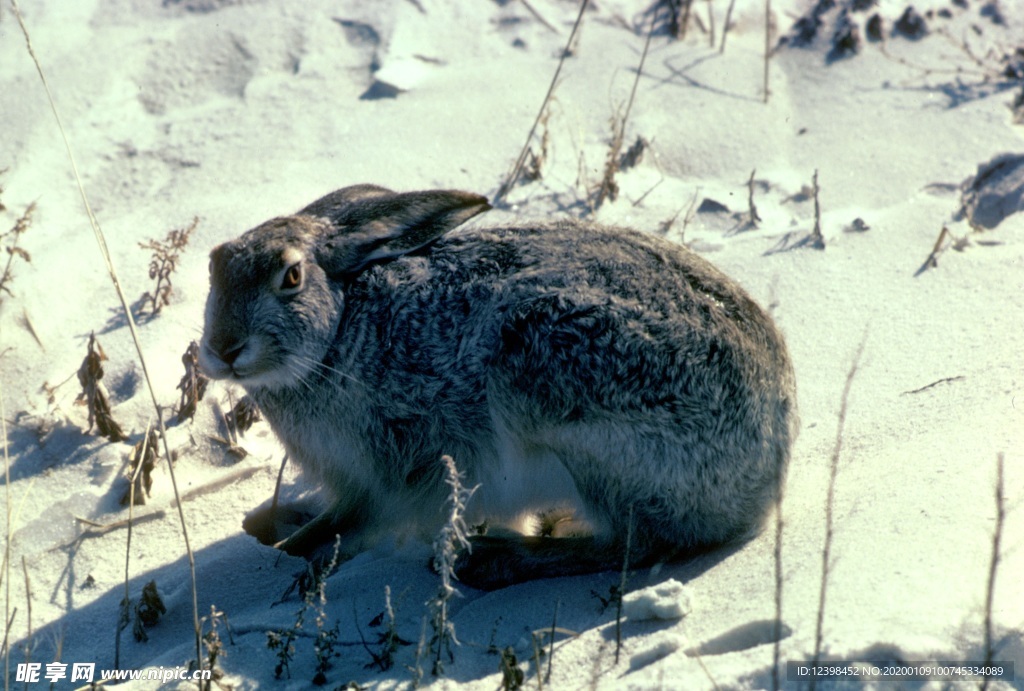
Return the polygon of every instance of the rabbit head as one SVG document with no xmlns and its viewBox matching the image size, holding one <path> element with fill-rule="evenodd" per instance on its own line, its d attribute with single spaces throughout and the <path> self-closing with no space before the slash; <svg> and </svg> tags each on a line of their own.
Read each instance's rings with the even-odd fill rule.
<svg viewBox="0 0 1024 691">
<path fill-rule="evenodd" d="M 210 261 L 210 291 L 205 310 L 205 323 L 199 359 L 201 369 L 212 379 L 230 379 L 249 389 L 295 387 L 323 360 L 334 339 L 344 308 L 344 283 L 369 266 L 418 250 L 473 216 L 490 208 L 483 197 L 463 192 L 437 191 L 398 194 L 374 185 L 358 185 L 337 190 L 302 209 L 298 214 L 273 219 L 212 250 Z"/>
</svg>

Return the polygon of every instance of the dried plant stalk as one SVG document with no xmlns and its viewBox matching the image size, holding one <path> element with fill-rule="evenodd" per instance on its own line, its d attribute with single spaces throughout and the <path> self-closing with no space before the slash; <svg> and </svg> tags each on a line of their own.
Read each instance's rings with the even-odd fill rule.
<svg viewBox="0 0 1024 691">
<path fill-rule="evenodd" d="M 152 473 L 159 458 L 158 451 L 159 440 L 157 431 L 151 428 L 146 436 L 133 449 L 132 455 L 126 475 L 131 484 L 120 499 L 120 505 L 125 506 L 132 502 L 136 505 L 146 505 L 146 498 L 151 495 L 152 481 Z"/>
<path fill-rule="evenodd" d="M 459 551 L 472 548 L 466 536 L 467 528 L 463 516 L 466 504 L 477 488 L 467 489 L 462 484 L 463 474 L 459 472 L 452 457 L 445 455 L 441 460 L 445 467 L 445 482 L 450 488 L 448 518 L 434 541 L 434 567 L 442 579 L 437 594 L 428 604 L 432 613 L 431 622 L 434 632 L 430 647 L 434 654 L 432 674 L 436 676 L 444 674 L 443 654 L 447 653 L 449 661 L 454 661 L 453 644 L 458 645 L 454 626 L 448 617 L 448 601 L 458 593 L 451 582 L 457 580 L 454 567 Z"/>
<path fill-rule="evenodd" d="M 187 246 L 191 235 L 200 221 L 196 216 L 190 225 L 184 228 L 174 229 L 169 232 L 163 241 L 151 240 L 144 243 L 139 243 L 139 248 L 151 250 L 152 254 L 149 266 L 149 277 L 155 280 L 156 284 L 153 291 L 145 293 L 140 299 L 142 306 L 149 302 L 151 314 L 157 314 L 163 306 L 169 304 L 173 288 L 171 279 L 171 275 L 176 269 L 181 254 Z"/>
<path fill-rule="evenodd" d="M 127 438 L 120 426 L 112 417 L 109 396 L 101 380 L 105 374 L 101 363 L 108 358 L 96 339 L 94 334 L 90 334 L 87 354 L 78 371 L 78 378 L 83 388 L 75 403 L 87 405 L 89 426 L 87 431 L 91 432 L 94 426 L 99 434 L 113 441 L 123 441 Z"/>
<path fill-rule="evenodd" d="M 198 361 L 199 347 L 196 341 L 192 341 L 182 357 L 182 362 L 185 368 L 185 374 L 176 387 L 182 392 L 178 407 L 177 420 L 180 423 L 187 419 L 192 420 L 196 414 L 199 401 L 203 398 L 209 379 L 198 369 Z"/>
<path fill-rule="evenodd" d="M 31 255 L 19 245 L 21 235 L 30 227 L 36 206 L 33 201 L 26 209 L 10 229 L 0 235 L 0 240 L 3 244 L 3 250 L 8 254 L 0 280 L 0 304 L 2 304 L 4 294 L 11 296 L 10 284 L 13 279 L 12 270 L 15 260 L 19 259 L 27 263 L 31 262 Z M 0 212 L 6 208 L 0 200 Z M 0 187 L 0 194 L 4 189 Z"/>
</svg>

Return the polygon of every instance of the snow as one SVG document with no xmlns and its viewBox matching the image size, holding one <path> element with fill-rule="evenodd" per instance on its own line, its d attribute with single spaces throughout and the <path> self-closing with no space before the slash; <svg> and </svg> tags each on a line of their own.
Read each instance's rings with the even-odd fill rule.
<svg viewBox="0 0 1024 691">
<path fill-rule="evenodd" d="M 691 610 L 690 595 L 684 585 L 673 579 L 669 579 L 661 583 L 642 590 L 628 593 L 623 597 L 622 614 L 627 619 L 638 621 L 657 619 L 665 620 L 680 619 L 687 615 Z"/>
<path fill-rule="evenodd" d="M 422 684 L 440 688 L 498 689 L 500 650 L 511 647 L 530 687 L 550 669 L 545 688 L 770 688 L 777 630 L 783 684 L 786 663 L 813 657 L 820 616 L 823 658 L 899 662 L 983 659 L 986 592 L 996 523 L 996 458 L 1003 454 L 1006 515 L 992 601 L 995 660 L 1015 662 L 1018 678 L 989 688 L 1019 688 L 1024 661 L 1024 227 L 1018 173 L 980 192 L 970 182 L 989 161 L 1024 152 L 1024 127 L 1011 107 L 1021 91 L 1024 2 L 915 2 L 930 31 L 915 41 L 890 32 L 908 4 L 886 0 L 848 17 L 860 28 L 878 12 L 886 37 L 841 60 L 827 59 L 844 0 L 823 14 L 818 38 L 806 47 L 780 46 L 771 59 L 769 102 L 762 94 L 764 5 L 738 1 L 723 54 L 695 23 L 684 40 L 654 36 L 626 128 L 625 146 L 642 136 L 649 144 L 639 165 L 618 173 L 619 197 L 590 215 L 597 221 L 632 225 L 689 244 L 733 277 L 772 312 L 787 339 L 797 375 L 803 429 L 793 451 L 782 512 L 782 623 L 777 628 L 774 523 L 748 544 L 630 573 L 618 647 L 613 592 L 619 572 L 534 582 L 484 594 L 461 584 L 450 610 L 459 644 L 440 678 L 421 659 Z M 580 7 L 566 0 L 530 0 L 550 30 L 521 2 L 418 0 L 271 2 L 257 0 L 22 0 L 21 7 L 129 302 L 152 288 L 144 242 L 200 220 L 174 275 L 172 300 L 157 317 L 140 320 L 139 335 L 159 402 L 177 402 L 182 352 L 201 333 L 209 249 L 272 216 L 293 212 L 332 189 L 367 181 L 399 190 L 455 187 L 493 196 L 519 154 Z M 195 658 L 190 567 L 165 460 L 153 474 L 153 495 L 136 513 L 126 566 L 126 529 L 91 530 L 80 519 L 106 524 L 125 520 L 123 467 L 155 414 L 125 322 L 82 206 L 61 139 L 12 10 L 0 8 L 1 232 L 35 202 L 34 221 L 18 242 L 32 260 L 17 258 L 0 309 L 0 364 L 10 479 L 0 496 L 11 516 L 10 571 L 3 575 L 12 683 L 18 662 L 88 662 L 111 669 L 126 572 L 132 599 L 154 580 L 167 610 L 142 643 L 122 632 L 119 663 L 123 669 L 179 669 Z M 389 540 L 341 565 L 308 609 L 296 592 L 276 604 L 305 565 L 243 533 L 242 518 L 272 495 L 282 452 L 264 422 L 238 440 L 249 454 L 241 461 L 227 452 L 222 416 L 242 394 L 212 385 L 193 423 L 170 426 L 168 437 L 195 567 L 200 617 L 221 610 L 222 682 L 237 689 L 310 687 L 314 672 L 315 619 L 340 628 L 328 688 L 354 681 L 362 688 L 408 688 L 436 577 L 427 542 Z M 508 209 L 487 212 L 481 223 L 586 213 L 587 190 L 601 180 L 614 115 L 624 112 L 645 40 L 649 2 L 593 2 L 533 146 L 548 138 L 542 178 L 511 190 Z M 114 415 L 131 439 L 117 444 L 87 433 L 76 376 L 92 331 L 102 344 Z M 824 611 L 820 601 L 826 496 L 844 386 L 860 343 L 865 345 L 851 383 L 834 490 L 832 543 Z M 276 680 L 266 631 L 291 629 L 301 609 L 304 619 L 287 679 Z M 389 585 L 399 645 L 389 670 L 372 664 L 380 645 L 385 587 Z M 806 0 L 772 2 L 776 41 L 813 8 Z M 1003 217 L 975 232 L 961 208 L 986 194 Z M 727 2 L 693 3 L 703 28 L 712 10 L 719 41 Z M 815 222 L 812 178 L 817 173 L 824 251 L 806 242 Z M 760 224 L 745 226 L 751 172 Z M 925 262 L 944 226 L 951 235 L 933 267 Z M 728 207 L 725 213 L 694 213 L 705 197 Z M 301 480 L 288 468 L 289 496 L 305 496 Z M 359 98 L 379 82 L 391 98 Z"/>
</svg>

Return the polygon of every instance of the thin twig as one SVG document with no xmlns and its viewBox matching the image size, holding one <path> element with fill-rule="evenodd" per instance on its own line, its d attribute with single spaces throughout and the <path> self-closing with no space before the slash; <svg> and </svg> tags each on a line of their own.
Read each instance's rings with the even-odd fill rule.
<svg viewBox="0 0 1024 691">
<path fill-rule="evenodd" d="M 613 138 L 610 150 L 607 157 L 605 173 L 598 191 L 594 206 L 595 209 L 600 208 L 605 198 L 614 198 L 617 187 L 614 182 L 614 175 L 619 163 L 619 159 L 629 118 L 634 102 L 639 82 L 642 75 L 647 56 L 654 32 L 657 15 L 656 10 L 652 15 L 649 29 L 625 111 L 622 118 L 613 134 Z"/>
<path fill-rule="evenodd" d="M 148 421 L 143 438 L 141 452 L 138 457 L 140 459 L 135 468 L 130 479 L 125 560 L 124 595 L 122 605 L 122 613 L 128 610 L 130 599 L 130 591 L 129 587 L 130 575 L 130 551 L 134 514 L 136 484 L 143 466 L 142 459 L 146 456 L 152 421 Z M 115 669 L 120 669 L 119 657 L 121 633 L 126 623 L 120 616 L 116 627 L 115 644 L 115 658 L 114 663 Z"/>
<path fill-rule="evenodd" d="M 554 643 L 555 634 L 557 629 L 557 621 L 560 604 L 560 598 L 556 602 L 552 623 L 551 631 L 550 635 L 549 652 L 548 667 L 546 675 L 546 681 L 550 683 L 553 667 Z"/>
<path fill-rule="evenodd" d="M 684 4 L 684 13 L 680 25 L 678 38 L 681 40 L 685 39 L 689 21 L 689 17 L 693 0 L 683 0 Z"/>
<path fill-rule="evenodd" d="M 519 0 L 529 12 L 543 25 L 555 34 L 560 34 L 559 30 L 545 19 L 531 4 L 528 0 Z"/>
<path fill-rule="evenodd" d="M 712 0 L 707 0 L 708 17 L 709 25 L 708 31 L 709 33 L 709 47 L 714 48 L 716 37 L 714 15 Z"/>
<path fill-rule="evenodd" d="M 32 219 L 32 215 L 36 207 L 36 203 L 32 202 L 25 211 L 10 232 L 12 238 L 10 246 L 5 248 L 8 253 L 8 257 L 3 272 L 0 276 L 0 293 L 5 292 L 10 293 L 10 289 L 6 286 L 12 277 L 12 266 L 16 257 L 28 258 L 28 254 L 18 248 L 18 243 L 21 235 L 28 227 L 31 223 Z"/>
<path fill-rule="evenodd" d="M 283 458 L 279 469 L 272 500 L 271 508 L 276 511 L 278 506 L 280 490 L 282 485 L 285 468 L 288 461 L 288 456 L 286 452 Z"/>
<path fill-rule="evenodd" d="M 768 104 L 770 92 L 769 85 L 769 65 L 771 45 L 771 0 L 765 0 L 765 32 L 764 55 L 763 80 L 763 103 Z"/>
<path fill-rule="evenodd" d="M 730 0 L 725 17 L 722 33 L 722 38 L 719 53 L 724 53 L 727 38 L 732 15 L 735 3 L 735 0 Z"/>
<path fill-rule="evenodd" d="M 634 511 L 634 506 L 632 503 L 629 508 L 625 549 L 619 587 L 618 596 L 616 602 L 616 641 L 615 664 L 618 664 L 621 647 L 621 623 L 623 603 L 625 595 L 632 538 Z"/>
<path fill-rule="evenodd" d="M 29 664 L 32 645 L 32 609 L 31 584 L 27 567 L 26 558 L 22 555 L 22 562 L 24 579 L 26 592 L 25 594 L 27 610 L 27 632 L 25 650 L 26 657 L 25 662 Z"/>
<path fill-rule="evenodd" d="M 947 238 L 952 237 L 952 233 L 948 229 L 948 227 L 943 226 L 936 240 L 930 253 L 918 271 L 918 274 L 930 268 L 937 268 L 937 258 L 944 248 L 944 244 Z"/>
<path fill-rule="evenodd" d="M 962 375 L 958 375 L 956 376 L 943 378 L 919 388 L 912 390 L 901 392 L 901 395 L 917 394 L 944 383 L 950 383 L 963 380 L 966 378 Z"/>
<path fill-rule="evenodd" d="M 984 666 L 985 673 L 981 686 L 981 691 L 986 691 L 989 684 L 990 678 L 987 672 L 992 665 L 994 654 L 992 613 L 997 569 L 1000 559 L 1001 540 L 1005 518 L 1004 473 L 1004 455 L 1000 452 L 997 457 L 995 496 L 996 510 L 996 522 L 992 542 L 992 551 L 986 589 L 984 628 Z"/>
<path fill-rule="evenodd" d="M 66 548 L 86 538 L 98 537 L 122 528 L 126 528 L 131 524 L 137 526 L 151 521 L 166 518 L 167 512 L 163 509 L 158 509 L 134 517 L 131 521 L 124 519 L 107 523 L 100 523 L 78 516 L 74 517 L 77 522 L 87 526 L 82 534 L 70 541 L 54 547 L 49 551 L 55 551 Z"/>
<path fill-rule="evenodd" d="M 775 526 L 774 562 L 775 592 L 775 618 L 773 640 L 772 690 L 776 691 L 780 690 L 780 672 L 782 628 L 783 584 L 782 549 L 782 541 L 784 524 L 782 510 L 782 489 L 776 505 Z"/>
<path fill-rule="evenodd" d="M 748 198 L 749 222 L 752 227 L 756 228 L 758 223 L 762 220 L 758 213 L 754 200 L 754 193 L 756 169 L 752 170 L 752 171 L 748 181 Z"/>
<path fill-rule="evenodd" d="M 135 322 L 112 260 L 104 235 L 86 194 L 72 149 L 40 62 L 35 54 L 28 31 L 16 0 L 11 0 L 11 4 L 26 42 L 26 47 L 38 73 L 62 138 L 84 207 L 109 275 L 122 307 L 137 354 L 145 382 L 151 398 L 166 454 L 169 474 L 175 498 L 179 494 L 161 409 L 157 399 L 139 339 Z M 198 669 L 202 669 L 201 627 L 198 610 L 198 596 L 194 555 L 191 548 L 183 509 L 179 500 L 178 510 L 182 533 L 189 564 L 196 657 Z"/>
<path fill-rule="evenodd" d="M 856 352 L 850 369 L 847 375 L 842 395 L 835 442 L 830 461 L 829 482 L 826 503 L 826 527 L 825 538 L 822 554 L 822 573 L 815 636 L 814 653 L 810 667 L 816 666 L 820 658 L 823 636 L 823 626 L 826 604 L 826 596 L 830 569 L 831 551 L 834 528 L 834 495 L 839 463 L 844 437 L 844 428 L 847 414 L 849 394 L 867 341 L 866 331 Z M 816 678 L 812 677 L 809 686 L 810 691 L 816 689 Z"/>
<path fill-rule="evenodd" d="M 11 612 L 9 617 L 6 622 L 6 624 L 2 646 L 2 650 L 5 660 L 9 660 L 9 652 L 8 647 L 10 630 L 12 629 L 14 619 L 17 613 L 17 606 Z M 5 677 L 5 689 L 8 688 L 9 681 Z"/>
<path fill-rule="evenodd" d="M 533 668 L 536 672 L 537 691 L 543 691 L 544 688 L 541 670 L 541 660 L 540 662 L 541 647 L 538 643 L 538 635 L 534 633 L 531 636 L 534 657 L 533 662 Z"/>
<path fill-rule="evenodd" d="M 813 177 L 813 194 L 815 221 L 813 229 L 809 240 L 812 247 L 819 249 L 825 249 L 825 243 L 821 229 L 821 215 L 819 197 L 818 169 L 815 169 Z"/>
<path fill-rule="evenodd" d="M 13 618 L 13 614 L 10 610 L 10 570 L 11 548 L 13 537 L 12 502 L 11 489 L 10 464 L 3 383 L 4 377 L 0 377 L 0 431 L 2 435 L 4 464 L 6 536 L 3 560 L 3 566 L 0 570 L 0 578 L 4 580 L 5 594 L 5 619 L 8 623 L 8 629 Z M 2 650 L 4 662 L 4 685 L 5 691 L 9 690 L 10 674 L 10 661 L 7 648 L 7 638 L 6 633 Z"/>
<path fill-rule="evenodd" d="M 517 181 L 528 154 L 533 137 L 556 87 L 558 79 L 565 61 L 570 54 L 570 49 L 582 21 L 589 0 L 582 0 L 579 13 L 553 76 L 547 92 L 527 137 L 521 152 L 508 176 L 497 192 L 492 202 L 492 206 L 498 206 Z"/>
</svg>

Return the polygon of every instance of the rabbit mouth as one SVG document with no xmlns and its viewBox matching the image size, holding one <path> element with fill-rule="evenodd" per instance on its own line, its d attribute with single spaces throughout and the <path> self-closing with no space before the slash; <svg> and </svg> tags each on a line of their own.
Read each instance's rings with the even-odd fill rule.
<svg viewBox="0 0 1024 691">
<path fill-rule="evenodd" d="M 217 348 L 204 340 L 199 355 L 199 367 L 208 378 L 218 380 L 229 380 L 242 386 L 247 389 L 258 388 L 282 388 L 295 383 L 298 373 L 293 373 L 288 365 L 287 361 L 281 362 L 270 356 L 253 338 L 239 345 Z"/>
</svg>

